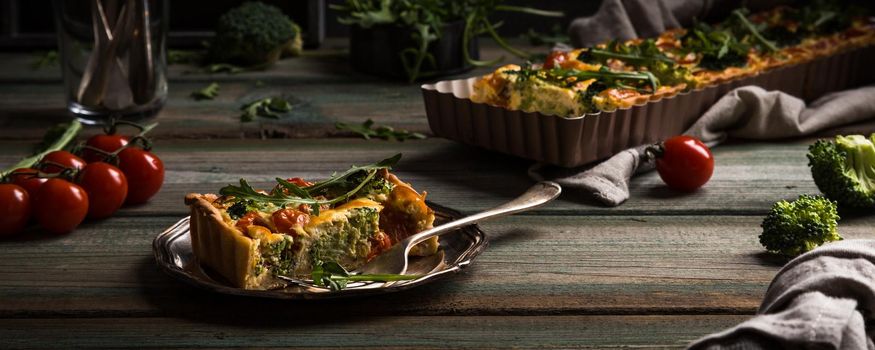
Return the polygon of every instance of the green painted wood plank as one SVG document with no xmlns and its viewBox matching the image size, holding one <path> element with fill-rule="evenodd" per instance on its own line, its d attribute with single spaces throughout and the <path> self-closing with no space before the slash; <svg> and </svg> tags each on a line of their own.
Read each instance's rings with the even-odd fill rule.
<svg viewBox="0 0 875 350">
<path fill-rule="evenodd" d="M 163 158 L 168 171 L 164 188 L 150 203 L 139 207 L 123 209 L 120 215 L 183 215 L 186 211 L 181 199 L 189 192 L 215 192 L 223 185 L 236 182 L 241 176 L 265 187 L 276 177 L 301 176 L 312 179 L 320 179 L 354 164 L 374 162 L 399 152 L 405 155 L 397 168 L 398 173 L 417 188 L 428 192 L 432 201 L 468 212 L 482 210 L 513 198 L 533 183 L 525 174 L 530 162 L 438 139 L 403 142 L 393 142 L 340 139 L 301 139 L 297 140 L 159 140 L 154 151 Z M 679 194 L 665 187 L 655 172 L 636 177 L 631 186 L 632 198 L 620 207 L 606 208 L 596 203 L 583 194 L 568 191 L 557 201 L 536 211 L 543 214 L 656 215 L 680 215 L 694 213 L 712 215 L 763 215 L 775 201 L 818 191 L 811 179 L 805 155 L 808 141 L 786 143 L 737 143 L 720 146 L 714 150 L 717 165 L 713 179 L 701 190 L 692 194 Z M 12 163 L 28 152 L 27 143 L 0 141 L 0 166 Z"/>
<path fill-rule="evenodd" d="M 36 317 L 129 316 L 182 317 L 196 312 L 205 318 L 276 312 L 315 314 L 374 315 L 504 315 L 605 314 L 753 314 L 769 282 L 783 262 L 763 252 L 758 242 L 760 217 L 736 216 L 714 217 L 690 216 L 513 216 L 482 225 L 491 245 L 465 272 L 427 286 L 391 295 L 325 302 L 283 302 L 226 296 L 203 291 L 173 280 L 158 270 L 151 255 L 151 239 L 178 218 L 170 217 L 114 218 L 84 225 L 74 233 L 61 237 L 31 234 L 0 242 L 0 317 Z M 840 232 L 847 238 L 875 238 L 875 218 L 845 218 L 840 224 Z"/>
<path fill-rule="evenodd" d="M 134 319 L 76 319 L 0 320 L 0 346 L 7 349 L 24 348 L 142 348 L 214 348 L 247 347 L 267 348 L 280 347 L 386 349 L 408 349 L 457 348 L 461 349 L 534 348 L 588 349 L 597 348 L 681 348 L 702 335 L 728 327 L 746 319 L 739 316 L 621 316 L 499 317 L 350 317 L 342 315 L 278 314 L 262 314 L 253 319 L 239 319 L 231 323 L 218 319 L 205 320 L 150 318 Z"/>
</svg>

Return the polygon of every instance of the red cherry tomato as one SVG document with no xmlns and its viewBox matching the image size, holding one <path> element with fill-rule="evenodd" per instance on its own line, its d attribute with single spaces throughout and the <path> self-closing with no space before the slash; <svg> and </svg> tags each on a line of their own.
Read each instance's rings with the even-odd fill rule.
<svg viewBox="0 0 875 350">
<path fill-rule="evenodd" d="M 48 232 L 58 234 L 70 232 L 78 226 L 85 218 L 88 212 L 88 195 L 83 188 L 75 184 L 59 178 L 51 178 L 40 189 L 34 201 L 34 213 L 39 225 Z"/>
<path fill-rule="evenodd" d="M 294 227 L 302 227 L 308 223 L 310 218 L 308 214 L 299 210 L 293 209 L 280 209 L 272 214 L 272 220 L 277 229 L 278 232 L 295 235 L 296 236 L 298 232 L 294 230 Z"/>
<path fill-rule="evenodd" d="M 39 189 L 49 178 L 43 178 L 37 177 L 36 173 L 39 172 L 35 169 L 29 168 L 20 168 L 13 171 L 9 176 L 12 183 L 20 186 L 26 190 L 33 201 Z"/>
<path fill-rule="evenodd" d="M 713 174 L 714 160 L 710 149 L 699 140 L 688 136 L 676 136 L 664 141 L 662 154 L 656 157 L 656 168 L 660 176 L 667 186 L 673 189 L 686 192 L 691 192 L 706 184 Z"/>
<path fill-rule="evenodd" d="M 162 161 L 152 153 L 136 147 L 130 147 L 125 149 L 118 154 L 119 168 L 126 176 L 128 183 L 128 192 L 126 202 L 128 204 L 139 204 L 147 201 L 159 191 L 163 183 L 164 177 L 164 166 Z"/>
<path fill-rule="evenodd" d="M 77 179 L 80 186 L 85 190 L 88 195 L 89 200 L 88 211 L 88 217 L 97 219 L 108 217 L 114 213 L 124 204 L 128 191 L 128 187 L 127 180 L 123 172 L 114 166 L 104 162 L 94 162 L 88 164 L 79 174 Z"/>
<path fill-rule="evenodd" d="M 44 156 L 41 161 L 42 170 L 47 173 L 58 173 L 62 171 L 64 167 L 74 169 L 81 169 L 85 167 L 86 163 L 84 160 L 69 152 L 63 150 L 59 150 L 48 153 Z"/>
<path fill-rule="evenodd" d="M 293 177 L 295 178 L 289 178 L 285 181 L 287 181 L 296 185 L 300 187 L 308 187 L 313 185 L 314 183 L 304 180 L 303 179 L 298 177 Z"/>
<path fill-rule="evenodd" d="M 566 53 L 559 51 L 552 51 L 547 57 L 542 67 L 546 69 L 551 69 L 555 67 L 561 67 L 561 65 L 566 59 Z"/>
<path fill-rule="evenodd" d="M 128 137 L 116 134 L 109 135 L 105 134 L 99 134 L 91 137 L 86 141 L 86 145 L 103 151 L 109 153 L 115 152 L 129 143 Z M 84 160 L 89 163 L 105 160 L 105 155 L 99 152 L 85 148 L 80 152 Z"/>
<path fill-rule="evenodd" d="M 254 224 L 256 220 L 260 220 L 260 216 L 255 211 L 246 213 L 243 217 L 239 218 L 235 225 L 240 231 L 246 233 L 248 227 Z"/>
<path fill-rule="evenodd" d="M 27 191 L 20 186 L 13 184 L 0 184 L 0 214 L 0 236 L 15 234 L 22 231 L 30 219 L 32 207 L 31 203 L 31 199 Z"/>
</svg>

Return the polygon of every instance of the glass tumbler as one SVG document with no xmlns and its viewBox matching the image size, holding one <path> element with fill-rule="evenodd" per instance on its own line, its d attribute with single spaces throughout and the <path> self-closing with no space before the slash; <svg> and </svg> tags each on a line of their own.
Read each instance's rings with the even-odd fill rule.
<svg viewBox="0 0 875 350">
<path fill-rule="evenodd" d="M 166 61 L 166 39 L 168 16 L 168 0 L 53 0 L 68 113 L 88 124 L 102 124 L 111 118 L 133 120 L 154 116 L 164 104 L 167 94 Z"/>
</svg>

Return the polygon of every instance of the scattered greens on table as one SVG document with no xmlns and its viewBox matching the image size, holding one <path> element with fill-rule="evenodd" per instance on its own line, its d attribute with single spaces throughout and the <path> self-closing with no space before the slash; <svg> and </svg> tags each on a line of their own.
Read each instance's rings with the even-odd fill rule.
<svg viewBox="0 0 875 350">
<path fill-rule="evenodd" d="M 530 58 L 530 54 L 511 47 L 498 35 L 495 29 L 498 25 L 488 18 L 494 11 L 511 11 L 543 16 L 560 17 L 564 15 L 560 12 L 544 11 L 526 7 L 503 5 L 501 0 L 347 0 L 340 4 L 331 4 L 331 8 L 342 13 L 340 23 L 367 28 L 379 25 L 393 25 L 408 32 L 416 45 L 403 50 L 399 54 L 407 76 L 411 82 L 432 74 L 427 67 L 435 68 L 435 58 L 428 51 L 430 45 L 439 39 L 444 24 L 456 21 L 465 21 L 462 48 L 466 62 L 476 66 L 493 65 L 504 58 L 491 61 L 482 61 L 474 60 L 468 51 L 468 44 L 473 37 L 482 34 L 488 34 L 503 48 L 514 55 L 526 59 Z"/>
<path fill-rule="evenodd" d="M 811 250 L 825 243 L 843 239 L 837 232 L 837 222 L 840 218 L 837 212 L 837 206 L 835 202 L 821 196 L 800 195 L 797 200 L 790 202 L 782 200 L 774 204 L 771 210 L 762 223 L 763 232 L 759 237 L 761 243 L 768 251 L 788 257 L 794 257 Z"/>
<path fill-rule="evenodd" d="M 241 122 L 249 122 L 254 121 L 257 117 L 261 117 L 275 119 L 279 119 L 282 114 L 290 112 L 294 106 L 287 99 L 281 96 L 275 96 L 260 99 L 250 102 L 242 106 L 241 109 L 243 113 L 241 116 Z"/>
<path fill-rule="evenodd" d="M 335 262 L 321 262 L 314 265 L 311 275 L 313 282 L 318 286 L 323 286 L 335 291 L 344 289 L 349 282 L 363 281 L 372 282 L 386 282 L 408 280 L 416 279 L 422 276 L 418 275 L 386 274 L 351 274 L 339 264 Z"/>
<path fill-rule="evenodd" d="M 427 137 L 420 133 L 403 130 L 394 129 L 394 127 L 382 125 L 375 125 L 375 123 L 371 118 L 359 125 L 337 122 L 335 125 L 338 130 L 349 131 L 360 135 L 366 139 L 377 138 L 392 141 L 404 141 L 410 139 L 424 139 Z"/>
<path fill-rule="evenodd" d="M 199 90 L 195 91 L 191 93 L 191 97 L 196 100 L 211 100 L 218 96 L 220 87 L 218 83 L 214 82 Z"/>
<path fill-rule="evenodd" d="M 40 53 L 38 57 L 34 60 L 31 66 L 32 69 L 37 70 L 48 67 L 57 66 L 59 62 L 59 58 L 58 51 L 54 50 L 51 50 L 44 53 Z"/>
</svg>

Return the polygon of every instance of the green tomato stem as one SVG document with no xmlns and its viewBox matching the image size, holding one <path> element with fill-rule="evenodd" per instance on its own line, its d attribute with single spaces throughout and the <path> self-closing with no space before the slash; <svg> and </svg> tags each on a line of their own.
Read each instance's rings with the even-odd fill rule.
<svg viewBox="0 0 875 350">
<path fill-rule="evenodd" d="M 48 153 L 62 149 L 68 145 L 78 134 L 81 130 L 82 126 L 80 122 L 75 120 L 70 123 L 63 135 L 43 151 L 25 158 L 8 168 L 0 172 L 0 178 L 3 178 L 13 171 L 20 168 L 27 168 L 31 167 Z"/>
</svg>

